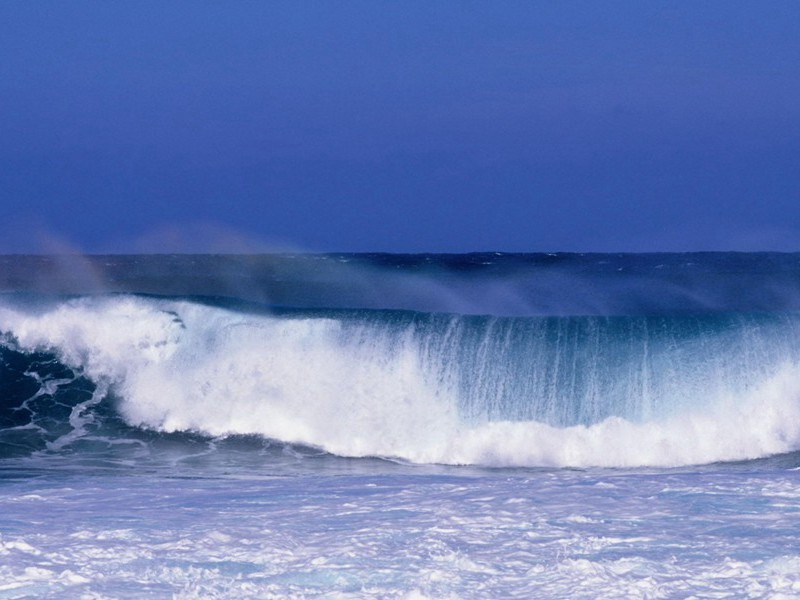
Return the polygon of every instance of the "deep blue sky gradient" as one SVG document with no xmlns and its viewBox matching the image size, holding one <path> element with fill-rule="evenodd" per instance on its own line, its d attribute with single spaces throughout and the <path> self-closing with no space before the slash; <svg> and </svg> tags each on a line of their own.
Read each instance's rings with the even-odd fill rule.
<svg viewBox="0 0 800 600">
<path fill-rule="evenodd" d="M 0 5 L 0 252 L 22 252 L 63 247 L 92 252 L 227 249 L 247 248 L 251 241 L 323 251 L 635 251 L 737 249 L 800 250 L 800 1 L 641 2 L 301 2 L 141 1 L 133 2 L 4 0 Z"/>
</svg>

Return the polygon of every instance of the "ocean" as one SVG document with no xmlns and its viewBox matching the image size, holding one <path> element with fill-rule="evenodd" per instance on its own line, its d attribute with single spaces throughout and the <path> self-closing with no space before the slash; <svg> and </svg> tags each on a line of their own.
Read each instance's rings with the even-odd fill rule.
<svg viewBox="0 0 800 600">
<path fill-rule="evenodd" d="M 800 597 L 800 253 L 570 254 L 284 254 L 260 255 L 0 256 L 0 598 L 575 598 Z"/>
</svg>

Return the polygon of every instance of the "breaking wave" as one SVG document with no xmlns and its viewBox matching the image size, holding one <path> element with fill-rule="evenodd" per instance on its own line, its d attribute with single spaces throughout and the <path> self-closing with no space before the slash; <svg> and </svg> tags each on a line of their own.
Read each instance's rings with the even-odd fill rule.
<svg viewBox="0 0 800 600">
<path fill-rule="evenodd" d="M 143 431 L 192 433 L 206 436 L 255 435 L 289 444 L 303 444 L 343 457 L 391 457 L 413 462 L 499 466 L 673 466 L 759 458 L 800 449 L 800 317 L 790 313 L 585 317 L 494 317 L 379 310 L 270 310 L 193 298 L 159 298 L 130 295 L 106 295 L 32 302 L 9 296 L 0 303 L 3 398 L 0 443 L 19 446 L 20 435 L 36 432 L 48 452 L 63 452 L 90 435 L 93 425 L 104 420 Z"/>
</svg>

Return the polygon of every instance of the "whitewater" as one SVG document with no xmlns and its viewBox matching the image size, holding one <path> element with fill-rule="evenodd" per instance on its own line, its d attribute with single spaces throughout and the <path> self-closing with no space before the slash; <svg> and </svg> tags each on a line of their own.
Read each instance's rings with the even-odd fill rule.
<svg viewBox="0 0 800 600">
<path fill-rule="evenodd" d="M 345 255 L 0 257 L 0 597 L 408 597 L 790 597 L 800 593 L 800 546 L 795 532 L 800 500 L 800 254 L 511 255 L 484 253 L 465 255 Z"/>
</svg>

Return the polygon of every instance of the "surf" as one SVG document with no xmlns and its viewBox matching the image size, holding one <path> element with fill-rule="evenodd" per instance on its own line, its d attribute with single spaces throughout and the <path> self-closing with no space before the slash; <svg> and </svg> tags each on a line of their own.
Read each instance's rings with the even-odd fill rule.
<svg viewBox="0 0 800 600">
<path fill-rule="evenodd" d="M 593 467 L 675 466 L 757 458 L 800 449 L 800 318 L 793 314 L 745 314 L 608 317 L 501 317 L 380 310 L 269 310 L 221 305 L 207 300 L 126 295 L 97 295 L 59 299 L 32 305 L 7 298 L 0 303 L 0 325 L 5 347 L 24 357 L 48 352 L 74 374 L 97 388 L 77 401 L 66 420 L 71 437 L 57 437 L 61 448 L 82 437 L 82 420 L 94 420 L 96 406 L 104 397 L 127 427 L 158 432 L 187 432 L 208 436 L 255 435 L 289 444 L 302 444 L 344 457 L 386 457 L 419 463 L 530 467 Z"/>
</svg>

